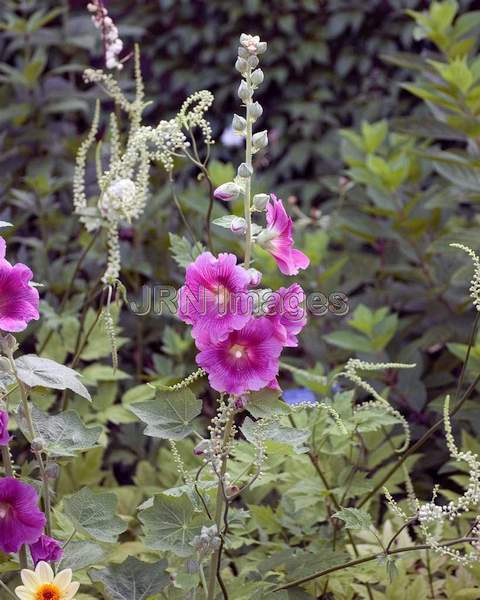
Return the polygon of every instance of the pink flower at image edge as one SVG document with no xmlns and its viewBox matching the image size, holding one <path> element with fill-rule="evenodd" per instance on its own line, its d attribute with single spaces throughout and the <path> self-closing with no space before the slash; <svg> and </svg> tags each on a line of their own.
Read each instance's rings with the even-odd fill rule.
<svg viewBox="0 0 480 600">
<path fill-rule="evenodd" d="M 0 446 L 7 446 L 9 442 L 10 438 L 8 431 L 8 426 L 9 420 L 7 411 L 0 410 Z"/>
<path fill-rule="evenodd" d="M 300 269 L 306 269 L 310 262 L 309 258 L 302 252 L 294 248 L 294 241 L 292 235 L 293 222 L 285 210 L 282 200 L 276 198 L 275 194 L 271 194 L 271 200 L 267 207 L 266 222 L 267 220 L 267 232 L 271 232 L 272 236 L 264 246 L 267 251 L 274 257 L 281 272 L 286 275 L 297 275 Z"/>
<path fill-rule="evenodd" d="M 27 326 L 28 322 L 39 318 L 39 295 L 37 289 L 31 286 L 30 282 L 33 276 L 32 272 L 26 265 L 19 263 L 12 266 L 5 258 L 6 248 L 6 244 L 4 239 L 0 237 L 0 330 L 11 332 L 16 332 L 24 330 Z"/>
</svg>

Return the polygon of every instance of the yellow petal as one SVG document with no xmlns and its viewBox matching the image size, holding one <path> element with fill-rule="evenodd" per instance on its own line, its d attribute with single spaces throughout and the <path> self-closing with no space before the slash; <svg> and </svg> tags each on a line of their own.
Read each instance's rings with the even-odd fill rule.
<svg viewBox="0 0 480 600">
<path fill-rule="evenodd" d="M 56 575 L 54 582 L 62 591 L 66 588 L 68 587 L 71 582 L 72 576 L 72 570 L 70 569 L 65 569 Z"/>
<path fill-rule="evenodd" d="M 49 564 L 41 560 L 36 567 L 35 572 L 41 583 L 52 583 L 54 578 L 54 574 L 52 569 Z"/>
<path fill-rule="evenodd" d="M 29 591 L 25 586 L 19 586 L 15 588 L 15 593 L 20 600 L 34 600 L 35 596 L 34 597 L 34 592 Z"/>
<path fill-rule="evenodd" d="M 22 569 L 21 573 L 21 577 L 22 581 L 26 588 L 32 591 L 35 591 L 35 588 L 39 586 L 40 581 L 35 572 L 27 569 Z"/>
<path fill-rule="evenodd" d="M 68 586 L 67 590 L 63 593 L 63 597 L 62 600 L 72 600 L 74 597 L 80 586 L 80 582 L 73 582 Z"/>
</svg>

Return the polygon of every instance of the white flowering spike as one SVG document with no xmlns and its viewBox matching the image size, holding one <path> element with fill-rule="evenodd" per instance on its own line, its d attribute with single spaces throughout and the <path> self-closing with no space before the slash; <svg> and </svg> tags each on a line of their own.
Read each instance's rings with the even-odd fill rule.
<svg viewBox="0 0 480 600">
<path fill-rule="evenodd" d="M 480 310 L 480 259 L 474 251 L 470 248 L 464 245 L 457 243 L 453 243 L 449 246 L 461 249 L 468 254 L 471 258 L 473 262 L 474 268 L 474 274 L 471 281 L 471 285 L 469 291 L 474 305 L 479 312 Z"/>
</svg>

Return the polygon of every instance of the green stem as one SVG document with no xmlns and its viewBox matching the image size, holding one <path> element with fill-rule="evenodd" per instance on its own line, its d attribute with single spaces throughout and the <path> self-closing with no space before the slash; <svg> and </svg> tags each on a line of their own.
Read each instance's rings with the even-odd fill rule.
<svg viewBox="0 0 480 600">
<path fill-rule="evenodd" d="M 251 176 L 246 178 L 244 201 L 244 217 L 246 222 L 245 247 L 245 255 L 244 268 L 249 269 L 251 257 L 252 235 L 251 206 L 251 186 L 253 174 Z M 251 96 L 245 103 L 246 107 L 246 164 L 252 171 L 252 148 L 253 126 L 252 118 L 249 115 L 249 106 L 252 102 Z M 246 82 L 249 89 L 251 89 L 251 68 L 249 67 L 246 76 Z"/>
<path fill-rule="evenodd" d="M 0 587 L 2 587 L 8 594 L 8 595 L 16 600 L 17 600 L 17 596 L 8 588 L 4 582 L 0 579 Z"/>
<path fill-rule="evenodd" d="M 278 587 L 271 591 L 273 593 L 282 590 L 298 586 L 328 574 L 355 566 L 376 560 L 380 557 L 385 556 L 389 556 L 403 553 L 411 551 L 426 550 L 431 549 L 430 544 L 424 544 L 420 545 L 416 545 L 390 550 L 384 554 L 380 553 L 370 555 L 349 561 L 340 565 L 334 566 L 288 583 Z M 477 541 L 477 538 L 470 537 L 466 537 L 447 541 L 439 545 L 441 547 L 447 547 L 459 544 Z"/>
<path fill-rule="evenodd" d="M 12 466 L 11 459 L 8 446 L 3 446 L 1 447 L 2 459 L 4 466 L 5 473 L 7 477 L 14 477 L 13 467 Z"/>
<path fill-rule="evenodd" d="M 227 468 L 228 454 L 226 450 L 226 447 L 230 438 L 233 421 L 233 416 L 230 416 L 225 426 L 223 441 L 223 446 L 224 454 L 220 470 L 216 498 L 216 506 L 214 518 L 218 533 L 219 535 L 221 531 L 224 502 L 224 496 L 225 492 L 224 487 L 224 479 Z M 219 568 L 221 556 L 221 547 L 213 553 L 210 567 L 208 591 L 208 600 L 214 600 L 216 583 L 217 569 Z"/>
</svg>

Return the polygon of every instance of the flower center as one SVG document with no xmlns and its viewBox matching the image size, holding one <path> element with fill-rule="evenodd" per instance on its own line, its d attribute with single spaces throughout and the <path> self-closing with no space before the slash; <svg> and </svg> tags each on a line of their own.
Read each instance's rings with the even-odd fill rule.
<svg viewBox="0 0 480 600">
<path fill-rule="evenodd" d="M 6 503 L 0 503 L 0 519 L 2 519 L 6 517 L 9 511 L 10 507 L 10 505 Z"/>
<path fill-rule="evenodd" d="M 35 600 L 61 600 L 61 592 L 57 585 L 50 583 L 46 583 L 48 584 L 43 584 L 37 589 L 36 593 Z"/>
<path fill-rule="evenodd" d="M 243 346 L 239 344 L 234 344 L 230 349 L 230 354 L 236 359 L 240 359 L 246 356 L 246 348 Z"/>
<path fill-rule="evenodd" d="M 224 286 L 220 285 L 215 289 L 215 293 L 217 301 L 218 306 L 221 311 L 223 311 L 227 305 L 229 300 L 229 296 L 230 296 L 228 289 Z"/>
</svg>

